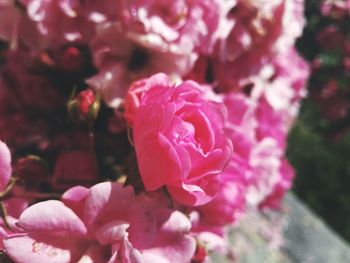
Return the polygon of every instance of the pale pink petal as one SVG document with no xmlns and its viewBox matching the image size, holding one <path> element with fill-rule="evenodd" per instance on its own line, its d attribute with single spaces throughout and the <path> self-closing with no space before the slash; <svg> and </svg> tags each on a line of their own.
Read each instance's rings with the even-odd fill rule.
<svg viewBox="0 0 350 263">
<path fill-rule="evenodd" d="M 154 243 L 152 248 L 146 249 L 141 251 L 144 258 L 145 258 L 145 262 L 166 262 L 177 263 L 190 262 L 190 260 L 194 254 L 196 247 L 196 243 L 193 237 L 187 234 L 191 228 L 191 224 L 188 218 L 183 214 L 177 211 L 162 210 L 164 211 L 160 211 L 160 217 L 163 221 L 156 240 Z"/>
<path fill-rule="evenodd" d="M 2 189 L 3 191 L 6 186 L 8 182 L 12 172 L 11 161 L 11 153 L 6 144 L 1 141 L 0 142 L 0 192 Z"/>
<path fill-rule="evenodd" d="M 92 232 L 94 232 L 95 228 L 99 227 L 103 224 L 111 220 L 111 216 L 120 213 L 122 216 L 127 208 L 130 208 L 130 204 L 132 204 L 134 197 L 134 193 L 132 187 L 123 187 L 121 184 L 117 183 L 104 182 L 96 185 L 91 188 L 89 196 L 87 197 L 84 212 L 84 220 Z"/>
<path fill-rule="evenodd" d="M 78 235 L 83 235 L 87 234 L 87 230 L 84 224 L 78 216 L 69 208 L 65 206 L 62 202 L 55 200 L 51 200 L 47 201 L 44 201 L 33 205 L 24 211 L 20 217 L 18 225 L 27 231 L 48 231 L 61 232 L 63 231 Z"/>
<path fill-rule="evenodd" d="M 124 239 L 117 245 L 113 247 L 115 251 L 112 257 L 108 263 L 145 263 L 144 258 L 138 250 L 134 248 L 130 242 L 126 239 Z"/>
<path fill-rule="evenodd" d="M 127 238 L 128 235 L 127 230 L 128 229 L 130 225 L 127 223 L 123 221 L 119 220 L 112 220 L 98 228 L 96 231 L 96 239 L 103 245 L 111 244 L 111 243 L 122 240 L 122 239 Z"/>
<path fill-rule="evenodd" d="M 78 186 L 71 188 L 64 193 L 61 198 L 61 199 L 64 203 L 64 204 L 74 211 L 78 216 L 82 218 L 83 214 L 84 204 L 85 206 L 85 200 L 88 195 L 91 191 L 89 189 L 82 186 Z"/>
<path fill-rule="evenodd" d="M 219 189 L 219 182 L 214 176 L 214 179 L 209 181 L 203 179 L 198 182 L 194 185 L 195 184 L 187 184 L 183 183 L 181 187 L 168 186 L 167 189 L 174 199 L 183 204 L 191 206 L 197 206 L 202 205 L 208 202 L 213 199 Z"/>
<path fill-rule="evenodd" d="M 76 262 L 76 261 L 86 248 L 86 245 L 81 241 L 69 235 L 51 235 L 47 233 L 40 234 L 17 234 L 9 237 L 4 240 L 4 244 L 6 252 L 16 263 L 66 263 Z"/>
</svg>

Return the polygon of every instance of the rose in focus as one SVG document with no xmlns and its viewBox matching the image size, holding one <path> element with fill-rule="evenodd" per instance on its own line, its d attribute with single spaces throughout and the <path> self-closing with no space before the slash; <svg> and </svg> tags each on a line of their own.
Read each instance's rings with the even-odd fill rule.
<svg viewBox="0 0 350 263">
<path fill-rule="evenodd" d="M 224 129 L 225 115 L 226 111 L 224 106 L 205 99 L 200 87 L 192 81 L 187 81 L 178 85 L 172 84 L 169 78 L 163 74 L 157 74 L 146 80 L 134 83 L 130 89 L 126 101 L 126 109 L 125 116 L 133 129 L 133 138 L 141 177 L 147 191 L 153 191 L 165 186 L 172 197 L 181 203 L 187 205 L 195 206 L 207 203 L 215 196 L 219 188 L 219 177 L 231 155 L 232 146 L 225 134 Z"/>
</svg>

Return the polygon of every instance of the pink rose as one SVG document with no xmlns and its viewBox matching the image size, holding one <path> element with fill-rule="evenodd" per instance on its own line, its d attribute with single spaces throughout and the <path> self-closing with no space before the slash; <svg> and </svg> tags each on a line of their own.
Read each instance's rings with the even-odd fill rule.
<svg viewBox="0 0 350 263">
<path fill-rule="evenodd" d="M 126 116 L 133 128 L 133 135 L 140 173 L 146 190 L 153 191 L 166 186 L 172 197 L 181 203 L 188 205 L 201 205 L 210 201 L 215 195 L 219 188 L 219 176 L 231 155 L 232 145 L 224 133 L 225 109 L 222 105 L 205 99 L 200 87 L 195 82 L 186 81 L 178 85 L 172 84 L 164 74 L 158 74 L 147 80 L 141 80 L 141 85 L 134 84 L 129 91 L 126 101 Z"/>
<path fill-rule="evenodd" d="M 78 262 L 133 262 L 137 263 L 170 262 L 178 263 L 189 262 L 195 251 L 195 241 L 189 234 L 191 224 L 188 218 L 178 211 L 174 211 L 161 206 L 153 199 L 144 195 L 135 195 L 131 187 L 123 187 L 117 183 L 104 182 L 96 185 L 89 189 L 77 186 L 67 191 L 62 197 L 63 201 L 51 200 L 40 202 L 26 209 L 21 215 L 17 224 L 22 229 L 22 233 L 10 235 L 4 241 L 5 252 L 17 263 L 34 262 L 60 263 Z"/>
</svg>

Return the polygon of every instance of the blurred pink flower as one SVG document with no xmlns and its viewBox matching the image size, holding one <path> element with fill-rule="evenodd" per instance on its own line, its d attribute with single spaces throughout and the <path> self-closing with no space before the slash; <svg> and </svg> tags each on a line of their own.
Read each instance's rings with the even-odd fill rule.
<svg viewBox="0 0 350 263">
<path fill-rule="evenodd" d="M 153 191 L 166 186 L 172 197 L 181 203 L 188 205 L 199 205 L 209 202 L 218 191 L 220 174 L 224 168 L 231 154 L 232 147 L 224 132 L 225 108 L 220 104 L 205 99 L 200 87 L 195 82 L 187 81 L 177 85 L 171 83 L 169 78 L 162 74 L 158 74 L 147 80 L 141 80 L 140 85 L 136 82 L 129 91 L 126 103 L 126 110 L 131 109 L 131 112 L 126 111 L 126 115 L 133 126 L 133 135 L 140 173 L 146 190 Z"/>
<path fill-rule="evenodd" d="M 136 35 L 125 31 L 120 23 L 103 23 L 98 26 L 97 33 L 91 45 L 95 64 L 99 70 L 98 74 L 92 77 L 87 80 L 88 84 L 98 90 L 107 104 L 113 107 L 118 107 L 126 94 L 129 86 L 132 82 L 142 78 L 148 77 L 155 73 L 162 72 L 178 77 L 187 74 L 189 70 L 192 66 L 197 56 L 193 53 L 187 53 L 169 50 L 163 46 L 158 40 L 153 38 L 149 35 Z"/>
<path fill-rule="evenodd" d="M 296 38 L 301 35 L 302 29 L 304 24 L 303 15 L 303 1 L 297 0 L 254 1 L 247 1 L 239 0 L 231 9 L 227 14 L 226 30 L 222 30 L 222 36 L 217 47 L 213 65 L 214 73 L 219 85 L 219 89 L 223 91 L 236 90 L 241 88 L 248 84 L 248 79 L 252 76 L 258 74 L 261 68 L 275 53 L 282 52 L 293 46 Z"/>
<path fill-rule="evenodd" d="M 271 193 L 267 196 L 259 206 L 263 208 L 268 207 L 274 209 L 279 209 L 281 204 L 281 202 L 285 194 L 292 186 L 293 180 L 295 176 L 295 174 L 293 168 L 286 159 L 283 159 L 281 163 L 279 171 L 280 173 L 280 178 L 278 182 L 274 187 L 274 188 Z"/>
<path fill-rule="evenodd" d="M 166 49 L 175 50 L 180 53 L 195 51 L 201 53 L 208 54 L 211 52 L 217 37 L 217 33 L 223 9 L 223 5 L 222 1 L 214 0 L 193 0 L 195 1 L 185 0 L 172 1 L 166 0 L 153 0 L 149 1 L 141 0 L 135 1 L 124 1 L 123 12 L 123 22 L 127 29 L 133 33 L 146 34 L 150 37 L 157 38 L 162 42 Z"/>
<path fill-rule="evenodd" d="M 229 166 L 226 167 L 221 176 L 220 185 L 220 189 L 214 199 L 208 203 L 202 206 L 196 207 L 196 211 L 200 212 L 200 217 L 203 224 L 217 226 L 224 226 L 229 224 L 233 224 L 238 218 L 241 213 L 245 210 L 246 200 L 245 202 L 246 180 L 239 171 L 232 166 L 233 162 L 231 161 Z"/>
<path fill-rule="evenodd" d="M 225 176 L 229 180 L 234 180 L 239 183 L 237 187 L 243 187 L 245 197 L 241 201 L 241 203 L 246 203 L 250 206 L 256 206 L 266 198 L 273 190 L 276 184 L 278 184 L 280 179 L 280 172 L 281 160 L 284 152 L 281 145 L 278 143 L 277 138 L 273 138 L 273 133 L 267 133 L 263 136 L 259 137 L 259 130 L 262 125 L 274 130 L 274 127 L 264 123 L 265 119 L 259 118 L 258 112 L 260 105 L 260 101 L 257 102 L 243 94 L 231 92 L 231 93 L 223 95 L 225 104 L 228 110 L 228 117 L 227 124 L 228 134 L 231 140 L 235 150 L 229 164 L 230 169 L 224 172 Z M 280 139 L 285 143 L 287 134 L 283 133 Z"/>
<path fill-rule="evenodd" d="M 39 40 L 36 46 L 31 46 L 31 48 L 36 49 L 53 48 L 61 45 L 67 42 L 81 42 L 86 43 L 90 40 L 94 33 L 94 23 L 92 22 L 86 17 L 82 15 L 74 14 L 71 9 L 68 8 L 67 1 L 61 0 L 19 0 L 31 21 L 34 21 L 38 35 Z"/>
<path fill-rule="evenodd" d="M 41 40 L 39 32 L 38 32 L 34 21 L 31 21 L 29 17 L 25 14 L 25 10 L 19 1 L 7 0 L 2 0 L 0 3 L 0 39 L 8 42 L 11 49 L 16 49 L 24 44 L 24 45 L 35 49 L 41 46 Z"/>
<path fill-rule="evenodd" d="M 323 0 L 321 6 L 321 13 L 325 16 L 329 16 L 335 19 L 343 19 L 345 16 L 350 15 L 350 0 Z"/>
<path fill-rule="evenodd" d="M 251 95 L 256 98 L 257 102 L 256 117 L 259 124 L 257 128 L 257 136 L 260 140 L 265 137 L 271 137 L 277 140 L 280 147 L 285 149 L 287 141 L 286 138 L 289 130 L 293 124 L 295 119 L 298 115 L 301 99 L 306 96 L 306 84 L 310 71 L 309 67 L 305 60 L 298 55 L 296 51 L 292 48 L 285 53 L 277 55 L 268 67 L 271 68 L 270 77 L 265 80 L 262 78 L 256 82 Z"/>
</svg>

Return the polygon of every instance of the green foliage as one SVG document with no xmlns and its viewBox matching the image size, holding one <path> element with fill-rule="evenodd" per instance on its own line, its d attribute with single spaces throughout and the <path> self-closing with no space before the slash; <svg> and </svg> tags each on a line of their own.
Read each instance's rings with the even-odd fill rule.
<svg viewBox="0 0 350 263">
<path fill-rule="evenodd" d="M 310 100 L 305 100 L 302 108 L 300 117 L 290 134 L 289 139 L 289 147 L 287 153 L 288 158 L 295 168 L 297 173 L 294 187 L 294 191 L 307 203 L 329 224 L 339 233 L 349 240 L 350 240 L 350 169 L 350 134 L 343 138 L 337 142 L 331 141 L 327 136 L 327 132 L 330 124 L 320 117 L 317 106 Z"/>
</svg>

